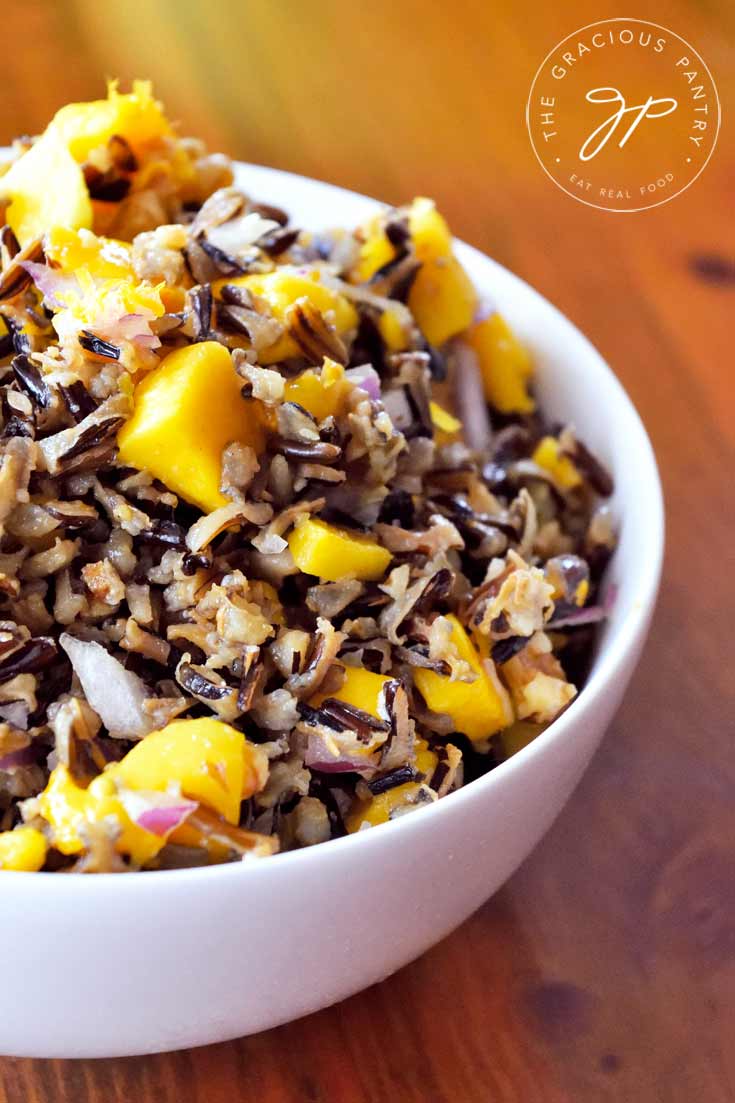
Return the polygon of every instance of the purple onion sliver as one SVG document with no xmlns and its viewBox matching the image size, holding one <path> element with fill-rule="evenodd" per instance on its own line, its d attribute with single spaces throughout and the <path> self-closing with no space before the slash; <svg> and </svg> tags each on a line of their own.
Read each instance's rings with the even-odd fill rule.
<svg viewBox="0 0 735 1103">
<path fill-rule="evenodd" d="M 179 804 L 149 808 L 139 814 L 136 819 L 138 826 L 149 832 L 161 837 L 166 836 L 181 825 L 198 806 L 196 801 L 184 801 Z"/>
<path fill-rule="evenodd" d="M 349 369 L 345 372 L 345 378 L 358 387 L 366 392 L 372 400 L 377 401 L 381 396 L 381 381 L 377 372 L 369 365 L 366 365 L 355 368 Z"/>
<path fill-rule="evenodd" d="M 36 748 L 32 742 L 28 745 L 8 753 L 0 759 L 0 770 L 8 770 L 29 765 L 33 765 L 37 760 L 37 753 Z"/>
</svg>

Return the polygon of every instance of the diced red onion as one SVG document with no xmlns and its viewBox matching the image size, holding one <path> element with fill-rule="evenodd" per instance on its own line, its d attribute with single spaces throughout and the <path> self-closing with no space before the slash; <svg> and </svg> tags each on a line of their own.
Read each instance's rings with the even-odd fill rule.
<svg viewBox="0 0 735 1103">
<path fill-rule="evenodd" d="M 395 428 L 402 431 L 411 427 L 415 419 L 403 388 L 397 388 L 386 392 L 383 396 L 383 404 L 390 417 Z"/>
<path fill-rule="evenodd" d="M 29 745 L 8 753 L 0 758 L 0 770 L 8 770 L 20 767 L 34 764 L 37 760 L 37 755 L 36 748 L 32 742 Z"/>
<path fill-rule="evenodd" d="M 13 726 L 22 730 L 27 730 L 28 724 L 29 709 L 26 702 L 18 700 L 19 701 L 12 701 L 0 706 L 0 718 Z"/>
<path fill-rule="evenodd" d="M 484 394 L 478 362 L 473 349 L 459 340 L 454 343 L 455 384 L 454 389 L 457 414 L 463 425 L 465 439 L 469 447 L 484 453 L 489 447 L 492 435 L 492 430 Z"/>
<path fill-rule="evenodd" d="M 42 294 L 46 304 L 53 309 L 62 309 L 65 305 L 64 296 L 79 293 L 79 285 L 74 275 L 52 268 L 47 265 L 29 261 L 24 261 L 20 264 L 31 277 L 36 287 Z"/>
<path fill-rule="evenodd" d="M 176 795 L 164 792 L 125 790 L 120 790 L 117 796 L 130 819 L 143 829 L 161 837 L 166 837 L 186 820 L 198 807 L 198 802 Z"/>
<path fill-rule="evenodd" d="M 144 348 L 153 349 L 158 348 L 161 344 L 160 339 L 151 331 L 150 320 L 142 314 L 136 313 L 129 313 L 115 320 L 106 320 L 96 327 L 96 333 L 115 344 L 119 344 L 125 340 L 133 342 Z"/>
<path fill-rule="evenodd" d="M 602 605 L 594 605 L 563 613 L 557 620 L 553 617 L 548 621 L 546 627 L 551 630 L 567 627 L 579 627 L 598 623 L 607 618 L 608 612 Z"/>
<path fill-rule="evenodd" d="M 334 756 L 320 737 L 316 735 L 310 735 L 304 757 L 304 762 L 307 767 L 325 773 L 357 772 L 366 777 L 372 776 L 376 769 L 376 764 L 363 756 L 351 756 L 340 753 L 338 757 Z"/>
<path fill-rule="evenodd" d="M 155 723 L 144 708 L 144 703 L 150 695 L 141 679 L 126 668 L 101 645 L 93 641 L 83 641 L 63 632 L 58 642 L 66 652 L 79 679 L 87 701 L 100 718 L 111 736 L 119 738 L 142 738 L 155 728 Z"/>
<path fill-rule="evenodd" d="M 381 396 L 381 381 L 379 375 L 371 365 L 368 364 L 349 369 L 345 373 L 345 378 L 353 384 L 366 392 L 372 400 L 377 401 Z"/>
</svg>

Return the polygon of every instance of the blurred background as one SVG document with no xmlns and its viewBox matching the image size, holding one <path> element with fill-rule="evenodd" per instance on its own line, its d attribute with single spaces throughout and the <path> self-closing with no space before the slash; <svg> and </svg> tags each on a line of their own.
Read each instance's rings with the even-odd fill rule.
<svg viewBox="0 0 735 1103">
<path fill-rule="evenodd" d="M 456 1094 L 458 1069 L 481 1069 L 487 1083 L 514 1053 L 513 1083 L 543 1066 L 541 1094 L 520 1088 L 513 1101 L 561 1100 L 552 1083 L 565 1083 L 573 1100 L 733 1100 L 732 1015 L 735 1011 L 735 886 L 732 733 L 732 473 L 735 466 L 735 388 L 731 370 L 735 261 L 733 95 L 735 88 L 735 4 L 730 0 L 554 0 L 371 0 L 13 0 L 2 0 L 3 84 L 0 102 L 0 141 L 41 130 L 60 104 L 103 96 L 106 77 L 148 77 L 184 133 L 203 136 L 214 151 L 324 179 L 399 204 L 420 193 L 434 197 L 455 232 L 527 279 L 574 320 L 607 357 L 641 412 L 656 449 L 667 497 L 668 549 L 663 591 L 649 646 L 625 704 L 584 782 L 548 838 L 510 884 L 457 934 L 377 990 L 274 1035 L 287 1045 L 263 1039 L 201 1053 L 195 1065 L 202 1084 L 219 1084 L 209 1100 L 231 1098 L 225 1068 L 235 1076 L 255 1060 L 261 1077 L 271 1077 L 275 1051 L 320 1076 L 326 1036 L 343 1022 L 340 1046 L 370 1034 L 374 1013 L 385 1023 L 403 1003 L 412 1010 L 391 1032 L 404 1038 L 400 1076 L 415 1058 L 440 1081 L 446 1034 L 432 1013 L 437 1002 L 456 1025 L 446 1098 L 476 1098 L 467 1084 Z M 718 147 L 699 180 L 671 203 L 641 213 L 613 214 L 582 206 L 555 187 L 538 166 L 525 128 L 525 106 L 533 75 L 551 47 L 577 28 L 613 15 L 653 20 L 691 41 L 707 62 L 719 89 L 724 119 Z M 518 984 L 542 977 L 538 1003 L 512 1005 Z M 373 1069 L 392 1058 L 380 1046 Z M 505 1057 L 496 1045 L 502 1021 Z"/>
<path fill-rule="evenodd" d="M 604 16 L 624 15 L 661 22 L 694 43 L 713 71 L 723 103 L 733 100 L 735 5 L 720 0 L 640 0 L 634 5 L 607 0 L 602 8 L 583 0 L 541 4 L 532 0 L 372 0 L 184 0 L 5 0 L 2 6 L 5 49 L 0 139 L 41 131 L 58 105 L 103 96 L 106 77 L 148 77 L 183 132 L 204 137 L 212 148 L 236 157 L 315 176 L 398 204 L 420 193 L 434 197 L 456 232 L 530 280 L 600 342 L 640 401 L 626 343 L 606 340 L 621 329 L 635 298 L 610 296 L 611 274 L 622 284 L 646 278 L 648 296 L 666 307 L 673 338 L 697 364 L 697 375 L 711 375 L 716 365 L 702 361 L 699 336 L 690 323 L 691 311 L 702 311 L 701 323 L 725 340 L 725 319 L 690 275 L 690 258 L 734 250 L 735 234 L 726 212 L 735 175 L 735 151 L 726 123 L 714 158 L 693 188 L 669 204 L 638 215 L 617 215 L 586 208 L 557 190 L 541 171 L 531 149 L 524 118 L 530 81 L 547 52 L 568 33 Z M 732 419 L 734 395 L 717 403 L 716 417 Z"/>
</svg>

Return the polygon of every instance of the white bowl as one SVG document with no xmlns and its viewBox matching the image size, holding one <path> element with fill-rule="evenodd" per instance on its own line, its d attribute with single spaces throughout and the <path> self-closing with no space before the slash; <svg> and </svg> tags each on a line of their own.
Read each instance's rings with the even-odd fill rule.
<svg viewBox="0 0 735 1103">
<path fill-rule="evenodd" d="M 491 298 L 534 352 L 542 407 L 550 416 L 571 421 L 615 475 L 613 507 L 620 524 L 620 543 L 606 580 L 618 592 L 591 674 L 579 698 L 543 735 L 502 766 L 423 811 L 362 833 L 258 863 L 134 875 L 0 874 L 5 987 L 10 999 L 0 1022 L 0 1053 L 21 1056 L 94 1057 L 139 1054 L 215 1042 L 269 1028 L 336 1002 L 384 978 L 424 952 L 462 922 L 506 880 L 545 833 L 575 787 L 621 699 L 645 639 L 658 587 L 664 538 L 661 490 L 652 448 L 631 401 L 598 353 L 569 321 L 520 279 L 467 245 L 458 243 L 456 252 L 480 290 Z M 375 201 L 319 182 L 260 167 L 242 165 L 239 181 L 252 196 L 288 209 L 296 223 L 310 228 L 356 224 L 376 209 Z"/>
</svg>

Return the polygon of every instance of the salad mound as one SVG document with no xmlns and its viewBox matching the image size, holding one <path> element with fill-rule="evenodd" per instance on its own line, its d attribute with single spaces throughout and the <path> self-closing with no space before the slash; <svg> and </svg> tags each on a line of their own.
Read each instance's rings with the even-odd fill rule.
<svg viewBox="0 0 735 1103">
<path fill-rule="evenodd" d="M 0 869 L 105 872 L 171 868 L 264 857 L 379 825 L 441 799 L 531 741 L 569 705 L 582 685 L 604 609 L 599 600 L 600 579 L 616 543 L 606 499 L 613 482 L 570 425 L 550 424 L 535 398 L 532 357 L 499 312 L 480 298 L 457 257 L 445 219 L 427 197 L 379 213 L 365 225 L 310 233 L 292 226 L 286 213 L 241 191 L 228 159 L 178 135 L 145 81 L 126 93 L 111 83 L 105 100 L 62 107 L 39 138 L 19 140 L 0 174 L 0 661 Z"/>
</svg>

